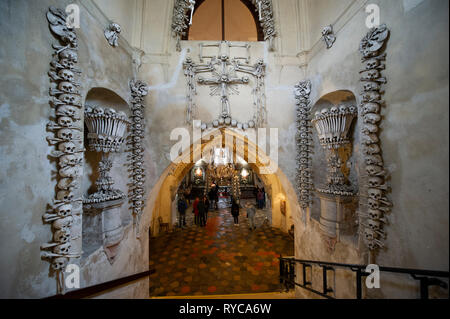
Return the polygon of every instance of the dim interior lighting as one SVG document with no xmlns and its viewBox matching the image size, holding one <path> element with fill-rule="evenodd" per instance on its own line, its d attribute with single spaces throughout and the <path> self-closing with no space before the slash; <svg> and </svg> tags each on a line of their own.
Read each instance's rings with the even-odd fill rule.
<svg viewBox="0 0 450 319">
<path fill-rule="evenodd" d="M 195 174 L 198 176 L 202 176 L 203 173 L 201 168 L 197 168 L 195 171 Z"/>
</svg>

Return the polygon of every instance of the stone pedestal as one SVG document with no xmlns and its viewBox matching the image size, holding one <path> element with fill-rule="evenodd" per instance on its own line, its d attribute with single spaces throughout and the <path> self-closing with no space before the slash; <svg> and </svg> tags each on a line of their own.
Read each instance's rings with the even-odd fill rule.
<svg viewBox="0 0 450 319">
<path fill-rule="evenodd" d="M 318 195 L 320 199 L 321 204 L 320 225 L 320 229 L 325 236 L 339 241 L 340 235 L 351 228 L 350 222 L 351 212 L 348 208 L 355 198 L 351 196 L 343 196 L 320 193 L 319 191 Z"/>
</svg>

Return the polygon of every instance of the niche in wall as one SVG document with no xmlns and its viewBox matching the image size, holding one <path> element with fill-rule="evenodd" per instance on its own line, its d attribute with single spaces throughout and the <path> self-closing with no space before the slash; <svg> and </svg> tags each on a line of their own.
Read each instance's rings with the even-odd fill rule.
<svg viewBox="0 0 450 319">
<path fill-rule="evenodd" d="M 325 95 L 318 100 L 312 108 L 310 114 L 313 145 L 312 162 L 312 179 L 314 187 L 312 194 L 311 218 L 318 221 L 322 232 L 329 245 L 330 250 L 334 250 L 334 243 L 341 241 L 347 241 L 355 244 L 357 240 L 357 218 L 359 179 L 358 165 L 361 161 L 359 149 L 359 128 L 356 99 L 352 91 L 340 90 Z M 329 134 L 334 131 L 341 132 L 347 131 L 347 134 Z M 333 128 L 327 128 L 328 123 Z"/>
<path fill-rule="evenodd" d="M 111 221 L 106 220 L 110 216 L 107 216 L 99 210 L 89 209 L 89 205 L 83 204 L 83 254 L 82 258 L 86 258 L 98 249 L 104 245 L 106 255 L 112 264 L 119 245 L 111 246 L 105 245 L 105 233 L 105 229 Z M 82 183 L 82 190 L 83 198 L 86 198 L 98 190 L 96 183 L 99 176 L 99 165 L 102 159 L 102 153 L 90 150 L 88 139 L 88 130 L 85 123 L 84 134 L 85 159 Z M 129 175 L 130 175 L 127 156 L 127 141 L 130 129 L 127 129 L 124 136 L 125 140 L 118 152 L 108 154 L 109 158 L 112 162 L 112 166 L 109 175 L 114 182 L 113 188 L 119 190 L 127 195 L 128 191 Z M 116 112 L 124 112 L 129 119 L 130 113 L 128 104 L 118 95 L 112 91 L 104 88 L 93 88 L 88 92 L 85 103 L 85 108 L 94 107 L 99 107 L 103 109 L 112 109 Z M 123 203 L 118 207 L 115 225 L 123 228 L 129 224 L 132 219 L 127 198 L 125 197 Z M 120 237 L 123 236 L 123 232 L 118 232 L 115 235 Z"/>
</svg>

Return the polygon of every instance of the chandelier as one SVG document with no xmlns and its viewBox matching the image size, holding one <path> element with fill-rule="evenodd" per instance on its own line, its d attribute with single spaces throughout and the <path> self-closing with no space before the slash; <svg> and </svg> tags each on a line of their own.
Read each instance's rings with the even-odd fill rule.
<svg viewBox="0 0 450 319">
<path fill-rule="evenodd" d="M 211 155 L 209 163 L 207 167 L 207 172 L 210 177 L 214 180 L 224 182 L 232 179 L 236 174 L 235 166 L 232 162 L 232 159 L 229 152 L 228 148 L 213 148 L 211 151 Z"/>
</svg>

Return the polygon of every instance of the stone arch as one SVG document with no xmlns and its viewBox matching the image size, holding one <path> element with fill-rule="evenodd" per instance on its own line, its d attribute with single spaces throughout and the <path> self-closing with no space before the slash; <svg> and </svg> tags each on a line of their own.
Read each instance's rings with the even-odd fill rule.
<svg viewBox="0 0 450 319">
<path fill-rule="evenodd" d="M 144 212 L 144 215 L 141 220 L 141 231 L 147 231 L 151 227 L 153 235 L 158 232 L 157 222 L 155 222 L 159 216 L 163 216 L 164 222 L 175 222 L 171 220 L 171 206 L 179 186 L 184 177 L 194 165 L 195 161 L 189 160 L 195 151 L 195 146 L 197 149 L 207 147 L 212 141 L 200 143 L 197 141 L 190 145 L 189 149 L 184 151 L 182 155 L 177 158 L 176 163 L 171 163 L 162 174 L 156 184 L 148 195 Z M 261 174 L 267 166 L 262 164 L 268 162 L 269 158 L 265 153 L 260 150 L 256 163 L 249 163 L 250 167 L 256 172 L 264 184 L 267 193 L 271 199 L 272 217 L 272 226 L 280 229 L 286 232 L 295 224 L 295 217 L 300 210 L 300 208 L 295 190 L 290 182 L 279 167 L 272 173 L 268 174 Z M 245 138 L 238 130 L 221 128 L 211 130 L 210 134 L 219 134 L 224 137 L 225 143 L 224 145 L 233 149 L 235 154 L 244 158 L 251 156 L 255 156 L 258 151 L 256 144 L 252 141 Z M 232 141 L 247 142 L 244 151 Z M 285 215 L 281 213 L 280 206 L 282 200 L 286 202 L 286 211 Z"/>
</svg>

